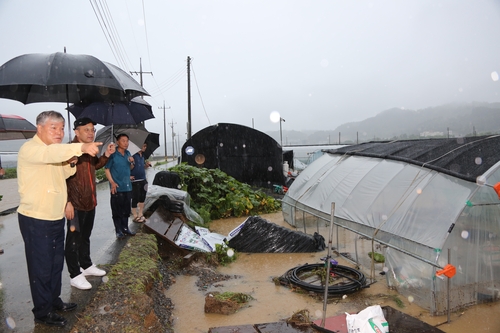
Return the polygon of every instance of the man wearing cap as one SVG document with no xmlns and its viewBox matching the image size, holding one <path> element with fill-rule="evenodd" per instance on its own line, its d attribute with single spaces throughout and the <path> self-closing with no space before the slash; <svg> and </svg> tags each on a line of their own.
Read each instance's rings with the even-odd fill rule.
<svg viewBox="0 0 500 333">
<path fill-rule="evenodd" d="M 76 174 L 67 179 L 68 199 L 65 212 L 67 220 L 67 230 L 65 248 L 65 258 L 71 280 L 70 281 L 71 286 L 84 290 L 92 288 L 92 285 L 87 281 L 86 276 L 104 276 L 106 272 L 96 267 L 92 262 L 90 255 L 90 238 L 94 223 L 96 202 L 96 180 L 95 171 L 103 167 L 107 162 L 110 155 L 114 153 L 115 149 L 115 144 L 109 144 L 105 152 L 101 157 L 91 156 L 85 153 L 73 161 L 76 166 Z M 75 136 L 72 143 L 89 143 L 94 141 L 95 135 L 95 127 L 96 123 L 89 118 L 80 118 L 75 120 L 74 125 Z"/>
</svg>

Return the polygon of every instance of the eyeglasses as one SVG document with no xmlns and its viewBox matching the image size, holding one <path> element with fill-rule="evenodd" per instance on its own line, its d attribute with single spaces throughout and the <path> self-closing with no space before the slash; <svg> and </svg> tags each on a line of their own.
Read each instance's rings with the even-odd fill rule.
<svg viewBox="0 0 500 333">
<path fill-rule="evenodd" d="M 96 129 L 94 128 L 79 128 L 78 130 L 82 131 L 86 133 L 96 133 Z"/>
</svg>

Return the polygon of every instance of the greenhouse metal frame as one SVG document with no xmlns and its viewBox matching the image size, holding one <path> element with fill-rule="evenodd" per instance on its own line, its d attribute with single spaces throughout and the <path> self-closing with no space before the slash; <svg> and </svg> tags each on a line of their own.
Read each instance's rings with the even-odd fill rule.
<svg viewBox="0 0 500 333">
<path fill-rule="evenodd" d="M 336 244 L 349 253 L 355 252 L 356 261 L 364 266 L 373 266 L 370 261 L 366 262 L 367 252 L 382 252 L 386 262 L 381 265 L 386 274 L 387 283 L 435 316 L 470 305 L 499 299 L 500 285 L 500 199 L 492 185 L 500 183 L 500 136 L 484 136 L 482 137 L 375 142 L 349 146 L 329 151 L 306 168 L 297 178 L 283 199 L 283 214 L 286 222 L 298 228 L 314 225 L 328 225 L 331 219 L 330 204 L 335 203 L 334 225 L 338 226 L 337 240 L 341 234 L 342 245 Z M 456 269 L 456 275 L 449 280 L 435 274 L 450 262 Z"/>
</svg>

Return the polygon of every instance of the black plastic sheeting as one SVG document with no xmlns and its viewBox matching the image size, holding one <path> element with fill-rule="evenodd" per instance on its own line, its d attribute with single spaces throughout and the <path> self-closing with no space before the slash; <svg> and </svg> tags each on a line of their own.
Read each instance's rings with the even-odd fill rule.
<svg viewBox="0 0 500 333">
<path fill-rule="evenodd" d="M 334 154 L 363 156 L 395 160 L 413 164 L 454 176 L 461 179 L 472 182 L 476 182 L 476 178 L 484 173 L 500 160 L 500 135 L 493 135 L 491 136 L 484 136 L 453 138 L 409 140 L 402 140 L 382 142 L 369 142 L 340 148 L 333 150 L 325 150 L 326 152 Z"/>
<path fill-rule="evenodd" d="M 298 253 L 317 252 L 325 249 L 325 242 L 323 237 L 317 233 L 313 236 L 300 232 L 291 230 L 272 223 L 258 216 L 251 216 L 246 221 L 238 234 L 228 241 L 228 245 L 239 252 L 248 253 Z"/>
<path fill-rule="evenodd" d="M 420 320 L 404 313 L 389 306 L 383 306 L 382 308 L 384 316 L 387 321 L 389 325 L 389 329 L 391 333 L 444 333 L 443 331 Z"/>
<path fill-rule="evenodd" d="M 249 127 L 227 123 L 220 123 L 206 128 L 199 131 L 186 141 L 182 148 L 181 162 L 187 162 L 188 165 L 202 167 L 209 169 L 219 169 L 241 182 L 264 188 L 272 188 L 273 184 L 284 185 L 285 181 L 283 173 L 282 158 L 282 146 L 271 137 L 264 133 Z"/>
<path fill-rule="evenodd" d="M 147 212 L 151 214 L 155 212 L 159 207 L 161 207 L 168 211 L 175 213 L 183 213 L 184 211 L 184 204 L 182 201 L 172 200 L 166 195 L 161 195 L 147 210 Z"/>
<path fill-rule="evenodd" d="M 156 185 L 169 188 L 179 189 L 181 181 L 180 177 L 177 173 L 169 171 L 161 171 L 157 173 L 156 174 L 153 181 L 153 185 Z"/>
</svg>

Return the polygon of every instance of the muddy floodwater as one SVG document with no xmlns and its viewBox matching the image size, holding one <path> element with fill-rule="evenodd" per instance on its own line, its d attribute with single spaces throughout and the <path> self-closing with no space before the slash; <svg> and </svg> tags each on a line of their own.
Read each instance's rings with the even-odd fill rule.
<svg viewBox="0 0 500 333">
<path fill-rule="evenodd" d="M 174 304 L 174 332 L 207 332 L 212 327 L 264 323 L 280 321 L 291 317 L 293 313 L 304 309 L 308 310 L 312 320 L 321 319 L 323 314 L 323 303 L 321 299 L 305 294 L 299 294 L 283 286 L 274 284 L 271 278 L 280 276 L 291 268 L 308 263 L 316 263 L 327 254 L 327 250 L 318 253 L 252 254 L 240 253 L 236 261 L 225 267 L 219 267 L 218 271 L 223 274 L 235 275 L 240 277 L 218 283 L 201 291 L 196 287 L 197 276 L 177 276 L 176 281 L 166 292 L 167 297 L 171 298 Z M 387 305 L 408 314 L 432 325 L 437 325 L 443 332 L 483 332 L 500 333 L 500 302 L 477 305 L 451 314 L 450 323 L 446 323 L 447 316 L 430 316 L 428 311 L 412 303 L 393 290 L 388 289 L 383 276 L 376 274 L 377 281 L 368 288 L 331 302 L 327 305 L 326 316 L 333 316 L 345 313 L 355 313 L 370 305 L 379 304 L 383 306 Z M 223 292 L 227 291 L 248 293 L 254 298 L 248 306 L 231 315 L 209 314 L 204 313 L 205 294 L 215 291 Z M 233 218 L 210 222 L 210 231 L 226 235 L 246 218 Z M 283 219 L 281 212 L 272 214 L 262 215 L 261 217 L 273 223 L 291 228 Z M 339 264 L 352 267 L 350 263 L 333 255 Z M 328 229 L 319 230 L 327 241 Z M 401 300 L 405 307 L 399 307 L 394 298 Z M 368 278 L 370 273 L 363 271 Z"/>
</svg>

